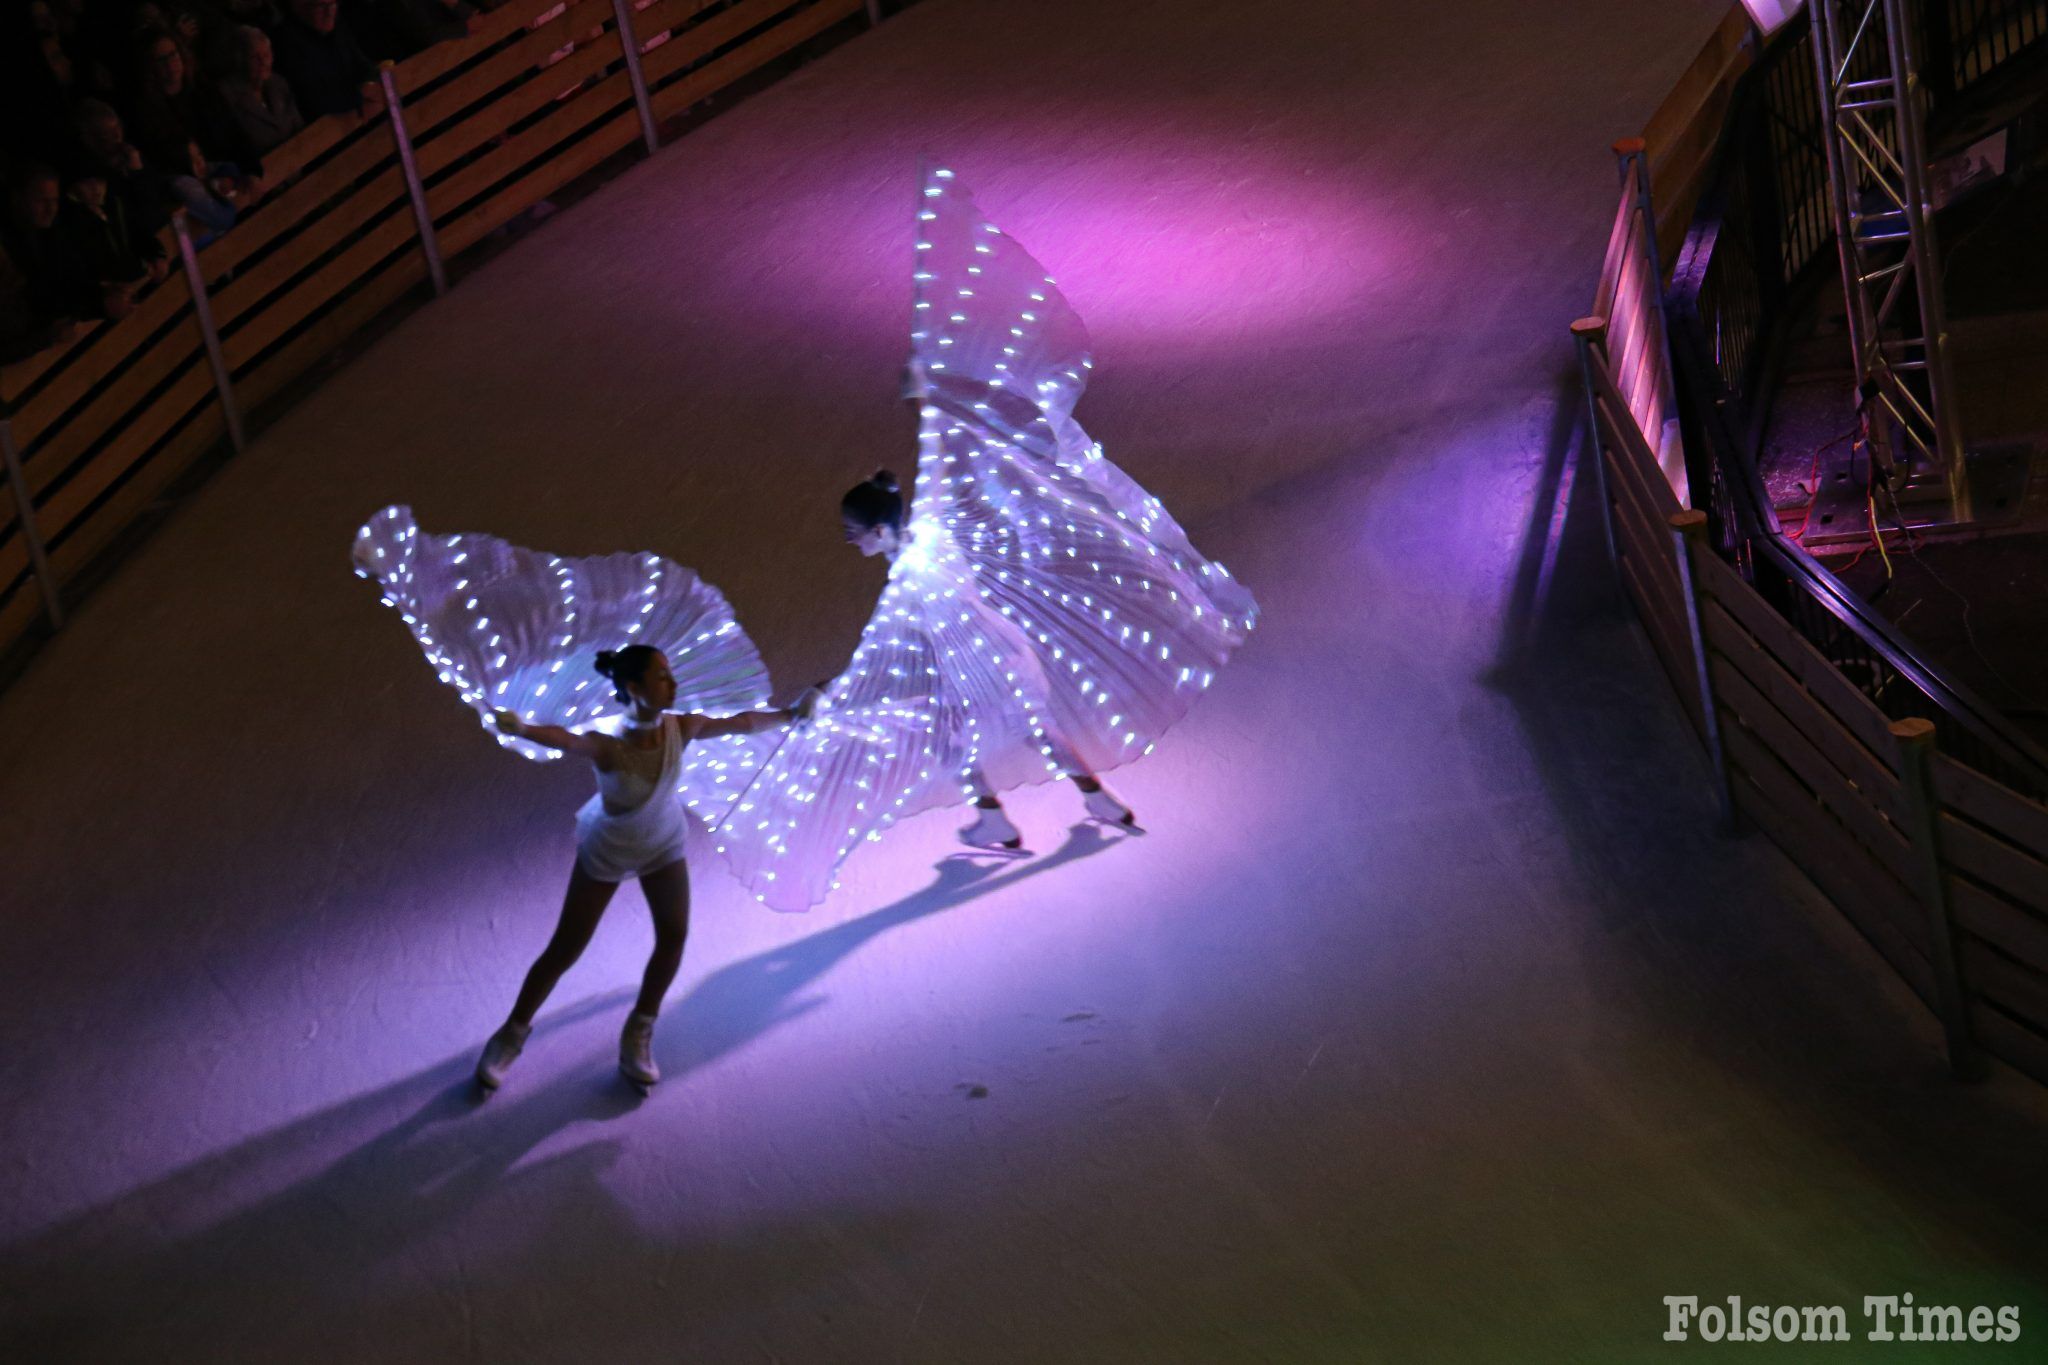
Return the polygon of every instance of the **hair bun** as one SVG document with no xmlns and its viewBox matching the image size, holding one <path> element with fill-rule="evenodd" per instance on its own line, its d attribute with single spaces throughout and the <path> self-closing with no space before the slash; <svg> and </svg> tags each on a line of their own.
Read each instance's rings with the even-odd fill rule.
<svg viewBox="0 0 2048 1365">
<path fill-rule="evenodd" d="M 609 650 L 602 650 L 597 653 L 595 660 L 596 670 L 603 676 L 609 679 L 614 677 L 614 672 L 617 659 L 616 652 Z"/>
<path fill-rule="evenodd" d="M 898 479 L 889 469 L 880 469 L 870 479 L 871 483 L 889 492 L 897 492 L 899 488 Z"/>
</svg>

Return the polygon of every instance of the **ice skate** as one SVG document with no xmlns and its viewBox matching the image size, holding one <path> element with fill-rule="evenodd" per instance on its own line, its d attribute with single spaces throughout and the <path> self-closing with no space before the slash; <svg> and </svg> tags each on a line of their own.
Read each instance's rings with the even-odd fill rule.
<svg viewBox="0 0 2048 1365">
<path fill-rule="evenodd" d="M 531 1032 L 531 1026 L 507 1022 L 489 1039 L 477 1064 L 475 1073 L 476 1081 L 487 1095 L 498 1088 L 511 1064 L 521 1055 L 524 1044 Z"/>
<path fill-rule="evenodd" d="M 1093 790 L 1083 790 L 1084 807 L 1090 819 L 1129 830 L 1138 831 L 1134 812 L 1117 798 L 1109 789 L 1098 782 Z"/>
<path fill-rule="evenodd" d="M 619 1062 L 620 1071 L 645 1097 L 660 1079 L 660 1072 L 652 1057 L 651 1046 L 656 1016 L 636 1012 L 629 1014 L 621 1036 Z"/>
<path fill-rule="evenodd" d="M 976 819 L 968 826 L 958 831 L 961 841 L 970 846 L 994 849 L 1019 850 L 1022 846 L 1021 834 L 1000 805 L 982 806 L 976 806 Z"/>
</svg>

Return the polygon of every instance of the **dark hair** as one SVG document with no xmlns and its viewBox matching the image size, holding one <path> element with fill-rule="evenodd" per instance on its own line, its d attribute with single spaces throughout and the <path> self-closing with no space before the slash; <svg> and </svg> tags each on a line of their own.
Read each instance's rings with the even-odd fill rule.
<svg viewBox="0 0 2048 1365">
<path fill-rule="evenodd" d="M 600 651 L 596 656 L 595 665 L 598 672 L 613 682 L 616 698 L 622 702 L 630 701 L 629 685 L 638 683 L 654 658 L 659 656 L 660 651 L 646 644 L 633 644 L 616 651 Z"/>
<path fill-rule="evenodd" d="M 843 496 L 841 506 L 842 516 L 868 529 L 884 526 L 900 530 L 903 519 L 903 502 L 896 477 L 888 469 L 881 469 L 867 480 L 854 486 Z"/>
</svg>

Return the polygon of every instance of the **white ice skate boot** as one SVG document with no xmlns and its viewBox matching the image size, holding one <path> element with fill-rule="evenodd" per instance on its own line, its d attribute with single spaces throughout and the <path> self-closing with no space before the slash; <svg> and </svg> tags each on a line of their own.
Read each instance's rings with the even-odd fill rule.
<svg viewBox="0 0 2048 1365">
<path fill-rule="evenodd" d="M 1017 850 L 1022 847 L 1021 835 L 1000 805 L 982 806 L 977 805 L 975 821 L 958 832 L 962 843 L 977 847 Z"/>
<path fill-rule="evenodd" d="M 652 1057 L 651 1046 L 656 1017 L 636 1011 L 628 1015 L 621 1037 L 619 1067 L 622 1074 L 645 1094 L 660 1080 L 660 1072 Z"/>
<path fill-rule="evenodd" d="M 1117 798 L 1107 787 L 1098 783 L 1095 789 L 1082 791 L 1084 806 L 1089 818 L 1103 823 L 1131 829 L 1136 829 L 1135 813 Z"/>
<path fill-rule="evenodd" d="M 524 1044 L 531 1032 L 531 1026 L 507 1021 L 489 1040 L 477 1064 L 475 1075 L 478 1083 L 486 1092 L 493 1092 L 498 1088 L 511 1064 L 521 1055 Z"/>
</svg>

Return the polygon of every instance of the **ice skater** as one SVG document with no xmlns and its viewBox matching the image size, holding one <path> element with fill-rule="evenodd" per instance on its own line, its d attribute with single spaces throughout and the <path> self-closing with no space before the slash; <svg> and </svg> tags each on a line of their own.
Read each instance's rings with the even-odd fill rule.
<svg viewBox="0 0 2048 1365">
<path fill-rule="evenodd" d="M 886 470 L 846 493 L 840 509 L 847 540 L 890 561 L 886 584 L 847 668 L 825 688 L 815 723 L 781 747 L 740 739 L 728 764 L 746 775 L 751 795 L 711 828 L 716 844 L 739 879 L 772 909 L 801 910 L 829 895 L 852 848 L 918 811 L 972 802 L 978 809 L 961 836 L 973 845 L 1018 849 L 1023 840 L 997 794 L 1023 784 L 1068 777 L 1081 789 L 1089 817 L 1129 830 L 1136 818 L 1098 776 L 1141 755 L 1192 707 L 1254 625 L 1257 605 L 1222 566 L 1201 556 L 1163 506 L 1109 461 L 1071 415 L 1091 366 L 1085 329 L 1051 278 L 1016 241 L 985 220 L 949 169 L 933 169 L 919 185 L 911 354 L 903 394 L 917 405 L 919 462 L 910 498 Z"/>
<path fill-rule="evenodd" d="M 655 939 L 637 999 L 621 1033 L 620 1071 L 645 1093 L 661 1078 L 650 1047 L 662 1001 L 680 966 L 688 925 L 689 882 L 685 854 L 687 823 L 679 793 L 684 749 L 693 742 L 788 725 L 807 716 L 810 693 L 790 707 L 718 717 L 670 713 L 677 697 L 677 682 L 662 651 L 638 644 L 596 654 L 595 666 L 630 710 L 618 735 L 527 723 L 511 710 L 496 709 L 493 719 L 502 732 L 554 750 L 587 758 L 595 768 L 598 791 L 577 814 L 577 850 L 557 927 L 527 975 L 505 1024 L 488 1041 L 475 1071 L 485 1091 L 494 1091 L 524 1047 L 537 1013 L 564 972 L 579 959 L 621 882 L 637 877 L 652 915 Z"/>
<path fill-rule="evenodd" d="M 903 547 L 904 506 L 896 476 L 885 468 L 846 492 L 840 504 L 845 539 L 867 557 L 881 555 L 893 561 Z M 1048 759 L 1080 790 L 1088 817 L 1107 825 L 1137 831 L 1135 814 L 1077 756 L 1056 729 L 1042 732 Z M 975 847 L 1021 850 L 1022 834 L 1010 820 L 983 767 L 978 762 L 961 774 L 967 793 L 972 796 L 977 814 L 972 822 L 958 832 L 962 842 Z M 1048 687 L 1034 654 L 1027 649 L 1017 661 L 1031 676 L 1029 682 L 1042 695 Z M 921 377 L 913 365 L 909 381 L 916 385 L 911 398 L 922 401 Z M 988 629 L 1000 629 L 999 623 L 989 621 Z"/>
<path fill-rule="evenodd" d="M 524 981 L 509 1018 L 487 1043 L 475 1073 L 485 1091 L 496 1089 L 524 1046 L 537 1012 L 564 971 L 577 960 L 621 882 L 638 878 L 654 920 L 655 944 L 620 1041 L 620 1070 L 644 1091 L 660 1079 L 650 1046 L 659 1007 L 680 963 L 689 919 L 683 803 L 695 795 L 708 815 L 725 815 L 745 797 L 746 781 L 717 758 L 719 750 L 806 716 L 810 702 L 769 710 L 767 670 L 721 594 L 686 567 L 650 553 L 566 558 L 477 534 L 436 535 L 421 531 L 408 508 L 393 505 L 373 516 L 357 533 L 352 555 L 358 574 L 373 581 L 410 628 L 427 659 L 501 745 L 539 762 L 574 753 L 596 768 L 598 792 L 578 814 L 576 857 L 558 924 Z"/>
</svg>

